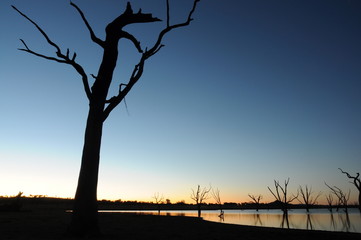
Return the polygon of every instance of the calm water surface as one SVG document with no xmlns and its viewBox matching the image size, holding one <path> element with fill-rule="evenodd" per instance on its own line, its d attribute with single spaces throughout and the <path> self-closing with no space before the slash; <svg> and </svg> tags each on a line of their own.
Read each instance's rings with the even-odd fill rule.
<svg viewBox="0 0 361 240">
<path fill-rule="evenodd" d="M 258 212 L 254 210 L 225 210 L 223 220 L 219 216 L 220 211 L 202 211 L 202 218 L 205 220 L 233 224 L 257 226 L 269 227 L 288 228 L 298 229 L 319 230 L 353 232 L 361 233 L 361 213 L 356 209 L 349 209 L 349 213 L 345 214 L 342 209 L 338 212 L 331 213 L 326 209 L 312 209 L 308 215 L 304 209 L 299 209 L 297 210 L 289 210 L 288 217 L 284 215 L 281 210 L 259 210 Z M 159 215 L 182 216 L 188 216 L 197 217 L 197 211 L 161 211 Z M 158 211 L 119 211 L 110 210 L 100 212 L 133 212 L 141 214 L 151 214 L 158 215 Z"/>
</svg>

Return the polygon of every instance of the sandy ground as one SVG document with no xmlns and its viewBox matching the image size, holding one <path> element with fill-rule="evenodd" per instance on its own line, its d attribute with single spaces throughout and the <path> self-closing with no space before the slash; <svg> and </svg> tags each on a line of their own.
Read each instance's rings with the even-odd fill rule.
<svg viewBox="0 0 361 240">
<path fill-rule="evenodd" d="M 319 240 L 324 239 L 330 240 L 335 239 L 345 240 L 350 239 L 361 240 L 361 234 L 319 231 L 295 230 L 260 227 L 254 227 L 217 223 L 205 221 L 197 218 L 187 217 L 156 216 L 128 214 L 100 213 L 100 222 L 103 235 L 96 239 L 121 239 L 125 240 L 152 239 L 160 240 L 167 239 L 191 240 L 195 239 L 200 240 L 204 239 L 211 240 L 239 240 L 274 239 L 281 240 L 285 239 L 290 240 L 311 240 L 315 239 Z M 5 240 L 12 239 L 16 240 L 21 239 L 76 239 L 66 235 L 67 224 L 70 222 L 70 213 L 65 213 L 60 210 L 49 210 L 44 210 L 17 212 L 0 212 L 0 239 Z"/>
</svg>

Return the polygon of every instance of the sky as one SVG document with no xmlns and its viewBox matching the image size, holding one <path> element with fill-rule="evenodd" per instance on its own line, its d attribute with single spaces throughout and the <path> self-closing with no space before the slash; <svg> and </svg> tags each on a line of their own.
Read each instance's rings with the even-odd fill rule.
<svg viewBox="0 0 361 240">
<path fill-rule="evenodd" d="M 248 194 L 263 195 L 263 202 L 274 201 L 267 187 L 273 187 L 274 179 L 282 182 L 290 177 L 289 192 L 296 193 L 298 186 L 311 186 L 315 193 L 322 192 L 319 202 L 324 202 L 329 191 L 323 182 L 351 192 L 350 203 L 356 202 L 357 190 L 337 168 L 341 168 L 353 175 L 361 171 L 361 2 L 356 0 L 251 0 L 201 0 L 190 26 L 170 32 L 164 39 L 165 47 L 147 61 L 144 74 L 126 98 L 127 108 L 123 102 L 111 114 L 104 124 L 98 191 L 98 199 L 152 201 L 156 192 L 174 202 L 183 201 L 191 203 L 190 193 L 198 186 L 218 188 L 222 202 L 250 202 Z M 64 52 L 77 53 L 77 62 L 83 66 L 89 76 L 97 73 L 102 54 L 100 47 L 93 43 L 79 15 L 67 0 L 52 1 L 40 0 L 1 0 L 0 5 L 0 27 L 3 33 L 0 39 L 0 120 L 0 195 L 16 195 L 20 190 L 26 195 L 43 195 L 74 198 L 79 170 L 88 105 L 80 77 L 71 66 L 45 60 L 18 50 L 22 47 L 21 38 L 36 52 L 55 57 L 55 49 L 50 47 L 36 28 L 9 6 L 14 5 L 39 24 Z M 104 40 L 105 26 L 125 10 L 126 0 L 74 0 L 84 13 L 97 36 Z M 165 21 L 154 23 L 133 25 L 125 28 L 140 41 L 143 48 L 152 46 L 159 31 L 166 25 L 166 5 L 164 0 L 133 0 L 132 5 L 135 12 L 141 7 L 143 13 L 150 13 Z M 119 59 L 109 96 L 115 95 L 119 84 L 126 82 L 140 56 L 130 41 L 122 40 L 119 44 Z M 185 21 L 193 0 L 170 0 L 171 24 Z"/>
</svg>

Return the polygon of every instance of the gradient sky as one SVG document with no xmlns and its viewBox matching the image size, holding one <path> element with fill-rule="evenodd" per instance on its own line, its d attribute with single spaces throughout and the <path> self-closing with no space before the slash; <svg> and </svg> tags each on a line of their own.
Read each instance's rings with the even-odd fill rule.
<svg viewBox="0 0 361 240">
<path fill-rule="evenodd" d="M 144 75 L 126 98 L 129 114 L 122 102 L 105 123 L 102 147 L 98 193 L 98 199 L 114 199 L 152 201 L 152 196 L 157 192 L 174 202 L 181 200 L 190 201 L 191 188 L 210 185 L 220 190 L 222 201 L 237 202 L 250 201 L 246 194 L 262 194 L 265 201 L 273 200 L 266 186 L 272 186 L 274 179 L 282 181 L 290 177 L 290 192 L 306 184 L 328 195 L 324 182 L 352 192 L 351 202 L 356 202 L 356 189 L 336 168 L 340 167 L 353 174 L 361 170 L 361 1 L 331 0 L 247 0 L 202 0 L 190 26 L 170 33 L 164 40 L 165 47 L 147 62 Z M 24 39 L 30 48 L 40 53 L 54 56 L 54 51 L 34 27 L 10 7 L 12 3 L 38 23 L 63 50 L 78 53 L 77 62 L 83 65 L 88 74 L 96 74 L 101 60 L 101 49 L 90 40 L 87 30 L 74 8 L 70 6 L 68 0 L 49 1 L 45 0 L 1 0 L 0 5 L 0 24 L 2 35 L 0 39 L 0 109 L 1 113 L 0 136 L 0 195 L 13 195 L 22 190 L 25 195 L 36 194 L 63 197 L 73 197 L 76 189 L 88 105 L 80 77 L 70 66 L 48 61 L 17 50 L 23 46 L 18 38 Z M 84 13 L 98 36 L 104 38 L 104 27 L 125 10 L 126 2 L 122 0 L 74 0 Z M 120 56 L 111 95 L 116 93 L 119 82 L 125 82 L 139 56 L 131 43 L 122 40 L 119 46 Z M 142 47 L 151 46 L 165 22 L 135 25 L 126 28 L 141 41 Z M 165 0 L 132 1 L 134 12 L 139 9 L 165 20 Z M 193 0 L 171 0 L 171 22 L 176 23 L 185 20 Z"/>
</svg>

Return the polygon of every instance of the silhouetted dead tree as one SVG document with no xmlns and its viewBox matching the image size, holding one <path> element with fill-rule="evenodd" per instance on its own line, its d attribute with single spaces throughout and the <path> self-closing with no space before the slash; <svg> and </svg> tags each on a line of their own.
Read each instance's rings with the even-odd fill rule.
<svg viewBox="0 0 361 240">
<path fill-rule="evenodd" d="M 177 24 L 171 24 L 170 17 L 169 0 L 167 0 L 167 18 L 166 25 L 152 46 L 143 48 L 137 38 L 124 29 L 129 25 L 139 23 L 151 23 L 161 21 L 160 19 L 152 16 L 152 14 L 144 13 L 140 10 L 137 13 L 133 12 L 130 2 L 128 2 L 125 11 L 108 24 L 105 29 L 106 36 L 104 40 L 97 37 L 82 11 L 76 4 L 70 2 L 70 4 L 79 14 L 86 27 L 89 32 L 91 40 L 103 50 L 103 57 L 96 76 L 92 74 L 91 75 L 95 80 L 91 87 L 89 83 L 88 75 L 80 64 L 76 62 L 77 53 L 70 54 L 69 48 L 64 52 L 46 33 L 40 26 L 19 10 L 13 6 L 12 7 L 32 24 L 34 25 L 50 46 L 55 48 L 55 56 L 50 56 L 34 51 L 21 39 L 24 48 L 18 49 L 44 59 L 69 65 L 76 70 L 81 77 L 85 93 L 89 101 L 89 108 L 86 126 L 80 171 L 77 188 L 75 196 L 74 206 L 70 228 L 70 232 L 76 235 L 96 235 L 99 231 L 98 223 L 97 200 L 97 190 L 101 142 L 102 136 L 103 124 L 110 114 L 125 98 L 125 97 L 142 76 L 146 61 L 157 53 L 164 47 L 163 43 L 163 39 L 166 34 L 175 29 L 187 26 L 191 23 L 193 15 L 200 0 L 193 0 L 193 5 L 185 21 Z M 121 39 L 129 40 L 140 54 L 139 61 L 134 67 L 126 83 L 119 83 L 119 90 L 117 95 L 108 98 L 108 92 L 113 80 L 113 74 L 117 64 L 118 56 L 118 44 Z"/>
<path fill-rule="evenodd" d="M 222 208 L 222 202 L 220 197 L 220 193 L 219 189 L 212 189 L 212 195 L 214 199 L 219 206 L 220 210 L 220 215 L 218 217 L 222 220 L 224 220 L 224 212 Z"/>
<path fill-rule="evenodd" d="M 326 198 L 329 208 L 328 208 L 331 213 L 332 213 L 333 203 L 333 195 L 331 193 L 328 195 L 326 195 Z"/>
<path fill-rule="evenodd" d="M 288 189 L 289 178 L 286 180 L 285 180 L 283 188 L 280 184 L 279 181 L 274 180 L 275 189 L 275 193 L 269 186 L 268 188 L 269 190 L 275 198 L 281 205 L 281 208 L 284 213 L 287 213 L 288 207 L 289 204 L 296 199 L 297 199 L 299 193 L 297 191 L 297 194 L 292 196 L 289 196 L 287 187 Z"/>
<path fill-rule="evenodd" d="M 302 186 L 299 186 L 299 194 L 300 192 L 302 199 L 300 200 L 297 196 L 297 200 L 302 204 L 305 204 L 306 210 L 308 213 L 311 206 L 316 204 L 317 203 L 317 199 L 321 196 L 322 193 L 320 192 L 315 196 L 313 196 L 312 187 L 308 188 L 307 184 L 303 190 Z"/>
<path fill-rule="evenodd" d="M 153 195 L 153 199 L 155 200 L 155 204 L 157 205 L 158 213 L 159 215 L 161 210 L 160 208 L 160 205 L 164 199 L 162 194 L 161 196 L 159 193 L 160 192 L 156 193 Z"/>
<path fill-rule="evenodd" d="M 263 198 L 262 195 L 259 195 L 255 196 L 257 195 L 252 195 L 248 194 L 248 196 L 252 199 L 255 204 L 256 208 L 256 212 L 257 211 L 259 210 L 260 200 Z"/>
<path fill-rule="evenodd" d="M 349 192 L 347 194 L 345 193 L 339 188 L 335 186 L 333 187 L 329 186 L 325 181 L 325 184 L 332 192 L 338 199 L 340 201 L 338 201 L 339 203 L 338 204 L 343 206 L 346 213 L 348 213 L 348 203 L 350 196 L 351 191 L 349 189 Z"/>
<path fill-rule="evenodd" d="M 355 184 L 354 185 L 357 189 L 359 194 L 358 197 L 358 207 L 361 212 L 361 188 L 360 173 L 356 173 L 356 176 L 352 176 L 347 172 L 343 171 L 340 167 L 339 169 L 342 173 L 347 175 L 348 178 L 354 180 L 351 183 Z"/>
<path fill-rule="evenodd" d="M 198 217 L 201 217 L 201 206 L 204 202 L 205 200 L 209 199 L 209 192 L 211 191 L 211 187 L 209 188 L 204 187 L 202 190 L 199 184 L 196 191 L 195 191 L 192 189 L 191 199 L 195 201 L 197 206 L 198 213 Z"/>
</svg>

